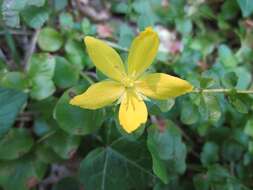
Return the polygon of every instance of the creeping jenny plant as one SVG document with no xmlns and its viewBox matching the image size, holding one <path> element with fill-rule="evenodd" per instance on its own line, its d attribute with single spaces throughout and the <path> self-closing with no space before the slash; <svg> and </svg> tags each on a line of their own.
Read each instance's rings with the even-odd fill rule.
<svg viewBox="0 0 253 190">
<path fill-rule="evenodd" d="M 146 106 L 143 100 L 147 97 L 162 100 L 176 97 L 185 93 L 190 92 L 194 87 L 186 81 L 176 77 L 161 73 L 145 74 L 145 70 L 149 67 L 157 54 L 159 43 L 159 39 L 157 33 L 153 31 L 151 27 L 148 27 L 135 38 L 130 48 L 126 68 L 117 52 L 102 41 L 89 36 L 84 39 L 87 49 L 89 55 L 96 67 L 102 72 L 110 78 L 89 87 L 83 94 L 75 96 L 74 98 L 70 100 L 70 104 L 78 106 L 87 109 L 98 109 L 111 104 L 117 100 L 120 102 L 119 117 L 120 124 L 126 132 L 130 133 L 137 129 L 140 125 L 146 123 L 148 115 Z"/>
</svg>

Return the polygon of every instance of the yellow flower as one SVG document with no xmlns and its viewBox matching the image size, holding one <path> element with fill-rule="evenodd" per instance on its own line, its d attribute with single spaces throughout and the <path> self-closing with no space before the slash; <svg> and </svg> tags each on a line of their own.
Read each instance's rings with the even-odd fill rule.
<svg viewBox="0 0 253 190">
<path fill-rule="evenodd" d="M 157 54 L 159 43 L 159 39 L 157 33 L 153 31 L 151 27 L 148 27 L 135 38 L 130 48 L 127 63 L 127 70 L 125 67 L 120 57 L 117 52 L 102 41 L 89 36 L 84 39 L 87 49 L 89 55 L 96 67 L 102 72 L 110 78 L 92 85 L 83 94 L 75 96 L 74 98 L 70 100 L 70 104 L 87 109 L 98 109 L 111 104 L 118 100 L 121 102 L 119 113 L 119 122 L 126 132 L 131 133 L 147 121 L 148 114 L 146 106 L 143 100 L 146 97 L 162 100 L 173 98 L 191 91 L 194 87 L 186 81 L 176 77 L 161 73 L 144 74 L 145 70 L 149 67 Z"/>
</svg>

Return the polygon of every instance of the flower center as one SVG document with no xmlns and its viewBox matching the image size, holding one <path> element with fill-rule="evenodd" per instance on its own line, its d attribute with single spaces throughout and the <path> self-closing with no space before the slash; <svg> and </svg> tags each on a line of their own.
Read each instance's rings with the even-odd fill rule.
<svg viewBox="0 0 253 190">
<path fill-rule="evenodd" d="M 121 81 L 123 85 L 127 88 L 133 88 L 134 86 L 134 80 L 128 77 L 126 77 Z"/>
</svg>

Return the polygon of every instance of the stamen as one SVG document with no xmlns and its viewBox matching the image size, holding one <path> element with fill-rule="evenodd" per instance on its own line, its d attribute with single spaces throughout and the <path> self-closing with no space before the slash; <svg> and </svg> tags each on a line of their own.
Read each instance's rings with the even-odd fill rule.
<svg viewBox="0 0 253 190">
<path fill-rule="evenodd" d="M 134 84 L 134 80 L 132 78 L 128 77 L 124 77 L 121 82 L 126 88 L 133 88 L 135 83 Z"/>
</svg>

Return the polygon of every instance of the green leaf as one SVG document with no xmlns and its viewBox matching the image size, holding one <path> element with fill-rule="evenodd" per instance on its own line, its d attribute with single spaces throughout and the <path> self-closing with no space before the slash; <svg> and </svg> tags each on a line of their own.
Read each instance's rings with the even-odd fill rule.
<svg viewBox="0 0 253 190">
<path fill-rule="evenodd" d="M 121 2 L 113 4 L 112 9 L 112 11 L 117 13 L 126 14 L 130 11 L 128 10 L 131 9 L 131 6 L 127 6 L 129 5 L 125 2 Z"/>
<path fill-rule="evenodd" d="M 169 5 L 168 16 L 171 17 L 169 18 L 173 20 L 177 18 L 183 17 L 184 13 L 185 0 L 171 0 Z"/>
<path fill-rule="evenodd" d="M 208 113 L 208 121 L 212 123 L 213 123 L 213 124 L 218 122 L 222 115 L 221 108 L 216 96 L 212 95 L 203 95 L 203 98 L 205 103 L 205 107 Z"/>
<path fill-rule="evenodd" d="M 230 177 L 229 173 L 226 168 L 223 167 L 217 164 L 218 165 L 213 165 L 208 168 L 208 172 L 207 175 L 210 181 L 217 183 L 221 183 L 222 185 L 226 179 L 226 178 Z"/>
<path fill-rule="evenodd" d="M 70 134 L 79 135 L 84 135 L 92 133 L 98 130 L 101 126 L 103 122 L 104 118 L 104 112 L 102 109 L 98 110 L 89 110 L 80 108 L 76 106 L 73 106 L 69 104 L 70 98 L 69 94 L 79 94 L 84 91 L 82 91 L 77 89 L 70 89 L 65 92 L 58 101 L 54 110 L 54 117 L 59 125 L 62 129 Z"/>
<path fill-rule="evenodd" d="M 228 99 L 229 101 L 235 109 L 239 112 L 244 114 L 248 113 L 249 107 L 250 105 L 249 104 L 250 100 L 248 96 L 246 95 L 233 94 L 229 95 Z"/>
<path fill-rule="evenodd" d="M 79 181 L 75 178 L 68 177 L 61 179 L 53 188 L 52 190 L 76 190 L 80 189 Z"/>
<path fill-rule="evenodd" d="M 121 26 L 120 24 L 119 33 L 119 42 L 118 42 L 120 46 L 125 47 L 130 47 L 132 41 L 134 37 L 134 34 L 132 30 L 128 25 L 124 24 L 122 24 Z"/>
<path fill-rule="evenodd" d="M 46 51 L 53 52 L 54 52 L 60 49 L 63 43 L 63 39 L 59 32 L 52 28 L 46 27 L 41 30 L 38 39 L 38 44 L 41 49 Z"/>
<path fill-rule="evenodd" d="M 19 190 L 29 190 L 31 185 L 35 182 L 37 183 L 41 180 L 44 175 L 46 171 L 46 165 L 37 159 L 30 155 L 16 161 L 0 162 L 0 183 L 3 188 L 7 190 L 17 190 L 17 186 Z"/>
<path fill-rule="evenodd" d="M 53 0 L 54 9 L 57 11 L 59 11 L 65 8 L 68 4 L 68 0 Z"/>
<path fill-rule="evenodd" d="M 38 136 L 42 136 L 49 132 L 51 131 L 49 130 L 52 130 L 50 126 L 44 119 L 40 118 L 39 118 L 35 120 L 34 123 L 34 133 Z"/>
<path fill-rule="evenodd" d="M 27 100 L 27 94 L 24 93 L 19 91 L 5 88 L 0 87 L 0 103 L 1 107 L 0 112 L 0 136 L 1 136 L 6 133 L 13 124 L 15 120 L 16 117 L 26 102 Z"/>
<path fill-rule="evenodd" d="M 29 81 L 31 85 L 31 97 L 35 99 L 40 100 L 44 99 L 52 95 L 55 90 L 55 88 L 54 84 L 52 80 L 54 73 L 55 65 L 55 61 L 54 57 L 53 57 L 48 54 L 44 54 L 40 53 L 42 54 L 34 54 L 31 58 L 29 62 L 28 72 L 29 80 Z"/>
<path fill-rule="evenodd" d="M 209 54 L 213 52 L 215 46 L 213 45 L 215 45 L 213 41 L 209 35 L 201 35 L 199 36 L 198 36 L 192 39 L 189 45 L 193 49 L 201 52 L 203 56 L 207 56 Z"/>
<path fill-rule="evenodd" d="M 63 161 L 55 151 L 50 147 L 46 144 L 41 143 L 37 145 L 35 151 L 36 149 L 36 155 L 40 161 L 47 164 L 49 163 L 53 164 L 54 163 Z"/>
<path fill-rule="evenodd" d="M 59 18 L 60 22 L 61 29 L 62 28 L 66 30 L 69 30 L 73 28 L 74 24 L 73 18 L 71 14 L 69 13 L 61 13 Z"/>
<path fill-rule="evenodd" d="M 244 128 L 244 133 L 252 137 L 253 137 L 253 119 L 249 119 L 246 124 Z"/>
<path fill-rule="evenodd" d="M 147 104 L 149 111 L 151 115 L 159 115 L 159 114 L 167 112 L 172 109 L 175 103 L 175 100 L 173 99 L 169 99 L 167 100 L 156 100 L 148 101 Z"/>
<path fill-rule="evenodd" d="M 28 82 L 25 75 L 23 73 L 19 72 L 9 72 L 5 74 L 1 80 L 1 85 L 6 88 L 10 88 L 19 90 L 23 90 L 27 88 L 28 84 Z"/>
<path fill-rule="evenodd" d="M 148 136 L 147 145 L 150 152 L 152 156 L 153 164 L 153 171 L 164 183 L 168 183 L 170 179 L 176 176 L 185 172 L 186 168 L 186 156 L 187 152 L 185 144 L 182 142 L 181 135 L 177 128 L 175 127 L 173 123 L 168 123 L 162 131 L 157 126 L 153 125 L 149 127 L 148 132 Z"/>
<path fill-rule="evenodd" d="M 51 136 L 46 140 L 46 144 L 48 144 L 54 151 L 56 153 L 62 158 L 64 159 L 68 159 L 72 157 L 76 152 L 80 143 L 81 138 L 79 136 L 69 135 L 62 131 L 58 130 Z"/>
<path fill-rule="evenodd" d="M 158 106 L 162 113 L 163 112 L 167 112 L 172 109 L 175 103 L 175 100 L 173 99 L 169 99 L 167 100 L 154 100 L 154 103 Z"/>
<path fill-rule="evenodd" d="M 198 190 L 209 190 L 209 182 L 207 178 L 206 174 L 198 174 L 194 176 L 193 180 L 195 189 Z"/>
<path fill-rule="evenodd" d="M 213 86 L 216 82 L 212 77 L 207 76 L 203 76 L 199 78 L 200 83 L 200 87 L 204 89 L 205 88 L 209 88 Z"/>
<path fill-rule="evenodd" d="M 238 78 L 235 72 L 229 72 L 227 73 L 226 73 L 222 79 L 222 84 L 223 82 L 224 87 L 229 88 L 234 88 L 237 84 Z"/>
<path fill-rule="evenodd" d="M 35 6 L 40 7 L 44 5 L 45 4 L 45 0 L 27 0 L 27 4 L 31 6 Z"/>
<path fill-rule="evenodd" d="M 184 124 L 191 125 L 197 122 L 199 119 L 198 107 L 190 102 L 188 101 L 184 101 L 182 105 L 182 109 L 180 117 L 180 119 Z"/>
<path fill-rule="evenodd" d="M 221 152 L 224 160 L 228 161 L 233 162 L 239 161 L 242 157 L 244 151 L 244 147 L 240 144 L 234 140 L 228 140 L 224 142 L 222 146 L 222 150 Z"/>
<path fill-rule="evenodd" d="M 67 55 L 67 59 L 71 62 L 70 63 L 74 64 L 80 68 L 81 69 L 83 68 L 86 63 L 87 59 L 86 55 L 85 54 L 84 44 L 83 42 L 79 42 L 75 40 L 71 39 L 69 39 L 66 43 L 64 48 Z"/>
<path fill-rule="evenodd" d="M 248 147 L 249 151 L 249 153 L 253 154 L 253 141 L 249 141 Z"/>
<path fill-rule="evenodd" d="M 238 62 L 235 56 L 230 48 L 226 45 L 220 45 L 218 50 L 219 54 L 219 58 L 222 64 L 227 68 L 235 68 L 237 66 Z"/>
<path fill-rule="evenodd" d="M 3 137 L 2 138 L 0 142 L 0 159 L 7 160 L 13 160 L 19 158 L 26 153 L 32 148 L 33 144 L 33 139 L 27 130 L 22 128 L 18 129 L 19 128 L 13 128 Z"/>
<path fill-rule="evenodd" d="M 155 22 L 157 19 L 156 15 L 153 10 L 152 3 L 149 1 L 134 1 L 132 4 L 133 9 L 139 14 L 138 21 L 137 19 L 137 24 L 139 29 L 143 30 L 147 27 L 149 26 L 153 26 Z"/>
<path fill-rule="evenodd" d="M 203 147 L 203 149 L 201 153 L 201 161 L 203 165 L 207 166 L 216 162 L 217 162 L 219 157 L 218 156 L 219 146 L 213 142 L 206 142 Z"/>
<path fill-rule="evenodd" d="M 150 3 L 149 5 L 149 1 L 144 1 L 138 0 L 140 1 L 135 1 L 132 6 L 135 11 L 140 14 L 142 13 L 146 13 L 147 12 L 152 11 L 151 8 Z"/>
<path fill-rule="evenodd" d="M 3 19 L 6 25 L 10 27 L 18 27 L 20 23 L 20 19 L 19 14 L 24 8 L 27 2 L 27 0 L 21 0 L 23 1 L 17 0 L 3 0 L 2 5 L 2 13 Z"/>
<path fill-rule="evenodd" d="M 17 0 L 4 0 L 3 2 L 2 9 L 3 20 L 4 20 L 6 25 L 10 27 L 19 27 L 20 21 L 20 15 L 21 11 L 25 15 L 24 19 L 28 25 L 34 28 L 38 28 L 38 26 L 43 24 L 48 17 L 48 12 L 46 17 L 45 8 L 39 9 L 38 7 L 44 6 L 45 0 L 21 0 L 23 1 Z M 30 6 L 37 6 L 35 7 L 28 7 Z"/>
<path fill-rule="evenodd" d="M 189 186 L 189 183 L 186 187 L 186 184 L 182 184 L 179 179 L 181 179 L 177 177 L 172 179 L 171 179 L 168 184 L 165 184 L 160 181 L 156 180 L 157 182 L 154 187 L 153 190 L 177 190 L 181 189 L 179 190 L 193 189 L 193 187 Z"/>
<path fill-rule="evenodd" d="M 6 67 L 4 60 L 2 60 L 1 51 L 0 52 L 0 73 L 1 75 L 3 71 Z M 1 79 L 1 78 L 0 77 L 0 79 Z"/>
<path fill-rule="evenodd" d="M 84 18 L 81 22 L 81 28 L 82 32 L 86 35 L 94 35 L 96 32 L 96 27 L 95 25 L 91 25 L 93 24 L 86 18 Z"/>
<path fill-rule="evenodd" d="M 183 35 L 189 35 L 191 32 L 193 27 L 192 25 L 192 21 L 189 19 L 184 18 L 182 19 L 177 19 L 176 22 L 176 27 L 177 31 L 178 31 Z"/>
<path fill-rule="evenodd" d="M 121 190 L 129 190 L 134 189 L 143 190 L 148 187 L 148 182 L 152 179 L 153 175 L 149 169 L 150 163 L 149 155 L 144 143 L 144 142 L 139 139 L 138 141 L 127 141 L 123 136 L 112 143 L 113 144 L 103 147 L 97 148 L 91 151 L 81 163 L 80 174 L 80 181 L 84 186 L 86 190 L 102 189 L 105 190 L 119 190 L 119 186 Z"/>
<path fill-rule="evenodd" d="M 229 30 L 231 28 L 229 24 L 222 15 L 218 15 L 218 27 L 222 30 Z"/>
<path fill-rule="evenodd" d="M 238 4 L 237 4 L 236 0 L 224 0 L 226 1 L 222 4 L 222 8 L 221 13 L 220 15 L 226 20 L 235 19 L 238 14 L 239 10 Z"/>
<path fill-rule="evenodd" d="M 75 85 L 77 82 L 79 78 L 79 69 L 74 65 L 69 63 L 64 57 L 56 56 L 55 58 L 56 64 L 54 78 L 53 78 L 56 85 L 61 88 L 67 88 Z"/>
<path fill-rule="evenodd" d="M 139 17 L 137 23 L 139 29 L 140 27 L 140 30 L 144 30 L 145 28 L 149 26 L 153 26 L 155 21 L 155 20 L 154 16 L 155 17 L 154 13 L 150 12 L 148 13 L 142 13 Z"/>
<path fill-rule="evenodd" d="M 243 17 L 247 17 L 250 16 L 253 11 L 253 2 L 250 0 L 237 0 L 237 4 L 238 3 L 243 14 Z"/>
<path fill-rule="evenodd" d="M 96 74 L 97 76 L 99 81 L 105 80 L 109 78 L 98 69 L 96 67 Z"/>
<path fill-rule="evenodd" d="M 235 71 L 234 71 L 237 75 L 238 78 L 238 82 L 236 88 L 240 90 L 244 90 L 248 89 L 248 88 L 250 85 L 252 80 L 252 76 L 250 71 L 248 71 L 250 70 L 244 67 L 237 67 Z"/>
<path fill-rule="evenodd" d="M 49 11 L 47 7 L 27 6 L 21 13 L 22 17 L 24 20 L 28 25 L 29 26 L 35 29 L 41 28 L 46 21 L 48 20 L 49 16 Z"/>
<path fill-rule="evenodd" d="M 231 175 L 230 174 L 226 168 L 220 165 L 216 164 L 209 167 L 208 166 L 208 170 L 207 174 L 205 173 L 198 174 L 195 176 L 194 177 L 194 183 L 196 190 L 207 190 L 211 189 L 216 190 L 226 190 L 230 189 L 237 190 L 249 190 L 246 186 L 242 184 L 240 180 Z"/>
<path fill-rule="evenodd" d="M 31 107 L 31 111 L 35 112 L 40 116 L 38 117 L 42 118 L 47 121 L 51 119 L 52 119 L 53 111 L 54 108 L 56 104 L 58 99 L 54 97 L 51 96 L 43 100 L 34 102 L 33 103 Z"/>
</svg>

